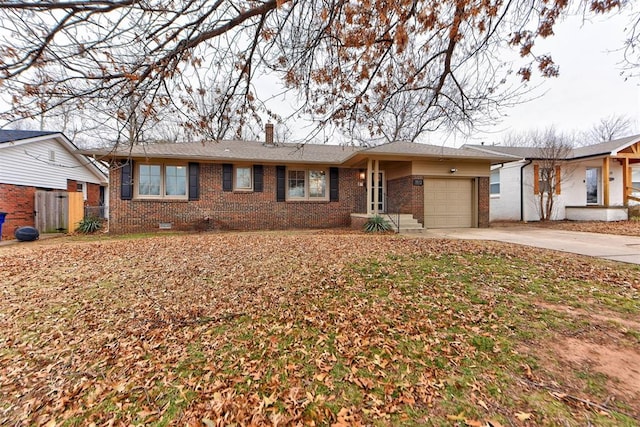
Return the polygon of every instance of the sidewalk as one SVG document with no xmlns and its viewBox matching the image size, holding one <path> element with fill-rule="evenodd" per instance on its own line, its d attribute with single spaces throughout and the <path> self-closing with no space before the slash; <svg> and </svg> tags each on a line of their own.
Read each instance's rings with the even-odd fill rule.
<svg viewBox="0 0 640 427">
<path fill-rule="evenodd" d="M 63 233 L 50 233 L 46 234 L 40 234 L 39 239 L 32 242 L 22 242 L 15 239 L 7 240 L 0 240 L 0 247 L 18 244 L 24 245 L 25 244 L 33 243 L 45 240 L 56 238 L 64 237 L 67 235 Z"/>
</svg>

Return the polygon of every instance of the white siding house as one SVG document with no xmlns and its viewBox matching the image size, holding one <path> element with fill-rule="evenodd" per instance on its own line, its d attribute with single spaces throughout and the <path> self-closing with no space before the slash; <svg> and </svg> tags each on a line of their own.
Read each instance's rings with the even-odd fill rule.
<svg viewBox="0 0 640 427">
<path fill-rule="evenodd" d="M 9 138 L 22 135 L 29 135 L 31 131 L 0 131 L 0 183 L 63 190 L 67 190 L 67 180 L 71 180 L 102 185 L 106 185 L 106 176 L 87 158 L 77 153 L 75 146 L 60 133 L 42 135 L 34 137 L 15 140 Z M 4 136 L 6 132 L 11 133 Z"/>
<path fill-rule="evenodd" d="M 35 226 L 36 212 L 36 193 L 44 191 L 82 192 L 81 204 L 84 198 L 84 206 L 94 206 L 106 216 L 108 201 L 108 179 L 106 174 L 94 161 L 79 153 L 75 145 L 60 132 L 0 130 L 0 212 L 5 213 L 1 238 L 11 238 L 15 229 L 22 226 Z"/>
<path fill-rule="evenodd" d="M 557 173 L 559 177 L 554 194 L 554 207 L 550 220 L 598 220 L 611 221 L 628 219 L 627 206 L 640 203 L 640 134 L 612 141 L 573 149 L 566 157 L 558 160 Z M 465 147 L 493 154 L 510 155 L 514 161 L 492 165 L 490 208 L 490 221 L 537 221 L 541 219 L 539 201 L 539 170 L 546 160 L 541 158 L 539 149 L 532 147 L 509 147 L 482 145 L 466 145 Z"/>
</svg>

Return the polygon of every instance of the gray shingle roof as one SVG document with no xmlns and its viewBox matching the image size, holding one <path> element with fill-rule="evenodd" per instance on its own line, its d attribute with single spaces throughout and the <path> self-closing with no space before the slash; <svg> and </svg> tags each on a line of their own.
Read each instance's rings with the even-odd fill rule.
<svg viewBox="0 0 640 427">
<path fill-rule="evenodd" d="M 607 155 L 613 155 L 619 151 L 637 142 L 640 142 L 640 134 L 582 147 L 573 148 L 566 159 L 574 159 Z M 510 147 L 494 145 L 464 145 L 470 149 L 489 153 L 502 154 L 516 157 L 520 159 L 536 159 L 540 157 L 540 149 L 536 147 L 526 147 L 522 146 L 516 147 Z"/>
<path fill-rule="evenodd" d="M 269 146 L 257 141 L 238 141 L 228 140 L 216 142 L 178 143 L 161 143 L 144 145 L 128 146 L 109 152 L 102 150 L 85 150 L 83 153 L 109 157 L 159 158 L 191 159 L 229 161 L 291 162 L 310 163 L 339 164 L 356 152 L 357 148 L 331 145 L 311 144 L 300 145 L 294 144 L 280 144 L 273 146 Z"/>
<path fill-rule="evenodd" d="M 356 155 L 378 154 L 395 156 L 436 158 L 441 157 L 479 159 L 489 160 L 495 158 L 504 158 L 504 156 L 488 154 L 469 149 L 461 149 L 425 144 L 405 142 L 395 142 L 368 148 L 320 144 L 278 144 L 274 146 L 268 146 L 258 141 L 245 141 L 231 141 L 186 143 L 160 143 L 121 147 L 116 150 L 83 150 L 83 154 L 105 157 L 115 157 L 183 159 L 192 159 L 218 161 L 274 162 L 332 164 L 339 165 Z"/>
<path fill-rule="evenodd" d="M 398 141 L 377 146 L 364 150 L 364 153 L 375 153 L 396 155 L 428 157 L 449 157 L 458 158 L 481 159 L 487 159 L 491 157 L 504 157 L 498 153 L 492 156 L 488 154 L 480 152 L 476 150 L 464 148 L 454 148 L 435 145 Z"/>
<path fill-rule="evenodd" d="M 606 154 L 612 154 L 627 147 L 628 146 L 640 141 L 640 134 L 618 139 L 597 144 L 576 148 L 573 151 L 574 158 L 596 156 Z"/>
<path fill-rule="evenodd" d="M 3 143 L 15 141 L 32 138 L 43 136 L 55 134 L 60 132 L 44 131 L 22 130 L 8 130 L 0 129 L 0 143 Z"/>
</svg>

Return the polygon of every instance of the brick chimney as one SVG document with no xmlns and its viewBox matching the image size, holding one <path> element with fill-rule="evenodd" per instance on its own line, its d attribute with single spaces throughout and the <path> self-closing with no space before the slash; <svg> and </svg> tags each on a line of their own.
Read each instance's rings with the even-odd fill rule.
<svg viewBox="0 0 640 427">
<path fill-rule="evenodd" d="M 274 125 L 271 123 L 266 123 L 265 126 L 265 145 L 269 146 L 273 146 L 274 144 Z"/>
</svg>

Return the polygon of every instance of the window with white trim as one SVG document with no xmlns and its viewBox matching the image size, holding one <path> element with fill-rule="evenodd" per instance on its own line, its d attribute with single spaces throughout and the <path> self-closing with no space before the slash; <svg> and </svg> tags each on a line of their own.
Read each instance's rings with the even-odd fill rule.
<svg viewBox="0 0 640 427">
<path fill-rule="evenodd" d="M 239 191 L 252 191 L 253 189 L 252 166 L 235 166 L 234 177 L 234 190 Z"/>
<path fill-rule="evenodd" d="M 490 195 L 493 196 L 499 196 L 500 194 L 500 169 L 495 169 L 491 171 L 490 180 Z"/>
<path fill-rule="evenodd" d="M 136 184 L 137 196 L 140 198 L 164 198 L 187 199 L 187 165 L 163 164 L 138 164 Z"/>
<path fill-rule="evenodd" d="M 291 200 L 328 200 L 327 181 L 328 171 L 324 169 L 289 169 L 287 172 L 287 197 Z"/>
</svg>

